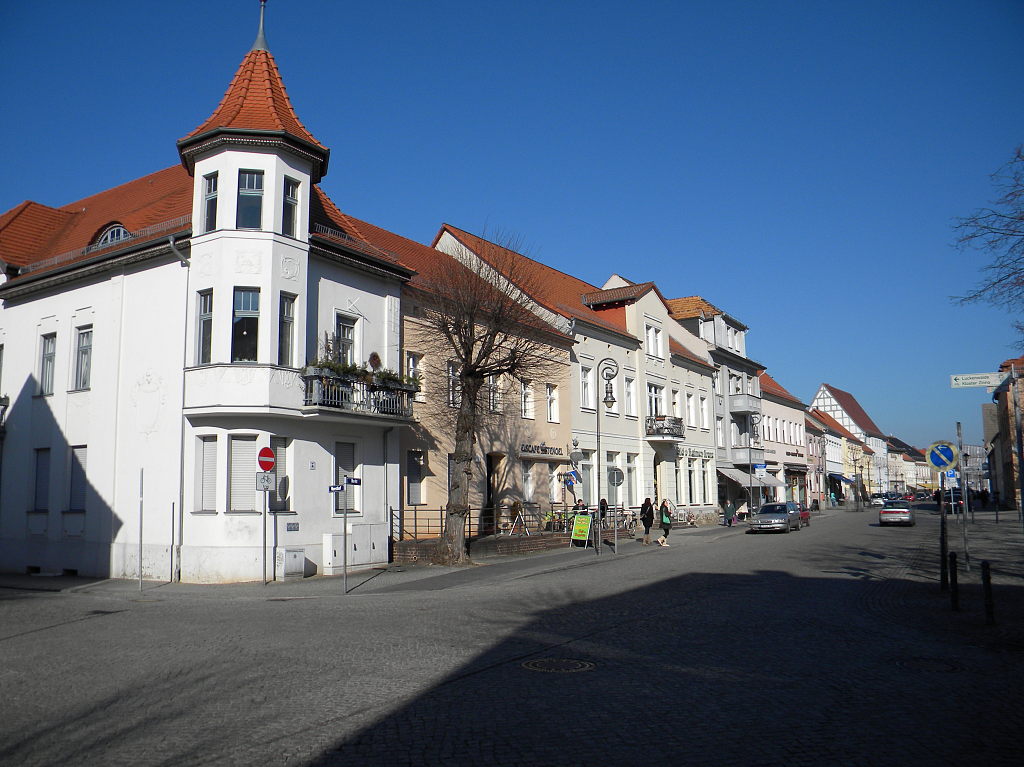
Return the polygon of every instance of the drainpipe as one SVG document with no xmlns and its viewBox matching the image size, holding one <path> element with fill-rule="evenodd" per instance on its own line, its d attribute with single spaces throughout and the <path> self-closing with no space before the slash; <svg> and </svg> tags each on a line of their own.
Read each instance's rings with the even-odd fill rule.
<svg viewBox="0 0 1024 767">
<path fill-rule="evenodd" d="M 185 306 L 183 327 L 183 344 L 181 394 L 181 425 L 179 441 L 179 493 L 177 515 L 177 535 L 175 539 L 174 522 L 172 518 L 172 544 L 173 560 L 172 577 L 175 582 L 181 582 L 181 551 L 183 543 L 184 499 L 184 459 L 186 431 L 186 419 L 184 415 L 185 401 L 185 373 L 187 365 L 189 335 L 187 331 L 189 311 L 190 291 L 190 260 L 177 249 L 172 235 L 167 239 L 173 253 L 187 270 L 186 275 Z"/>
<path fill-rule="evenodd" d="M 387 516 L 388 526 L 388 561 L 390 562 L 391 558 L 392 534 L 392 515 L 388 500 L 387 454 L 388 442 L 388 437 L 395 427 L 389 427 L 382 432 L 382 468 L 384 475 L 384 509 Z"/>
</svg>

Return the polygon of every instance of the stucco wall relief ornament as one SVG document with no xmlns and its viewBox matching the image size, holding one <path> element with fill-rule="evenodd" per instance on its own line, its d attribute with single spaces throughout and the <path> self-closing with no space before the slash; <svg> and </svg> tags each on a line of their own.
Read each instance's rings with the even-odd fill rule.
<svg viewBox="0 0 1024 767">
<path fill-rule="evenodd" d="M 235 272 L 239 274 L 259 274 L 261 270 L 259 254 L 254 251 L 237 251 L 235 258 Z"/>
<path fill-rule="evenodd" d="M 135 383 L 132 388 L 131 399 L 136 411 L 135 422 L 139 432 L 148 437 L 157 430 L 161 411 L 166 399 L 165 386 L 162 378 L 151 370 L 144 373 Z"/>
<path fill-rule="evenodd" d="M 205 277 L 212 277 L 214 273 L 214 260 L 210 254 L 204 254 L 192 259 L 194 267 L 196 268 L 198 274 Z"/>
<path fill-rule="evenodd" d="M 282 279 L 293 281 L 297 280 L 299 269 L 299 262 L 294 257 L 282 257 L 280 270 Z"/>
<path fill-rule="evenodd" d="M 250 385 L 255 380 L 256 372 L 256 368 L 246 367 L 239 367 L 232 369 L 234 381 L 237 385 L 246 386 Z"/>
</svg>

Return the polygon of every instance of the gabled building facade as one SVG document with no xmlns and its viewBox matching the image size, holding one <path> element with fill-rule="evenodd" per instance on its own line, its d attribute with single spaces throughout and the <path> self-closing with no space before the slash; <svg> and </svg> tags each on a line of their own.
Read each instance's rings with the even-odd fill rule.
<svg viewBox="0 0 1024 767">
<path fill-rule="evenodd" d="M 870 449 L 871 464 L 869 475 L 874 475 L 868 492 L 883 492 L 889 489 L 888 470 L 888 460 L 886 446 L 887 439 L 853 395 L 834 386 L 822 383 L 814 396 L 810 405 L 830 415 Z"/>
<path fill-rule="evenodd" d="M 759 375 L 759 385 L 762 396 L 762 418 L 760 424 L 761 440 L 765 450 L 766 472 L 784 483 L 784 489 L 775 495 L 775 499 L 809 503 L 807 482 L 808 476 L 808 460 L 805 429 L 805 405 L 763 370 Z"/>
<path fill-rule="evenodd" d="M 774 493 L 785 486 L 784 480 L 765 474 L 761 477 L 755 467 L 765 463 L 765 453 L 758 428 L 762 417 L 762 403 L 758 375 L 765 366 L 749 358 L 746 351 L 746 326 L 699 296 L 667 300 L 672 317 L 688 332 L 707 343 L 709 357 L 717 372 L 712 381 L 719 504 L 724 507 L 730 501 L 742 516 L 763 502 L 769 489 Z"/>
</svg>

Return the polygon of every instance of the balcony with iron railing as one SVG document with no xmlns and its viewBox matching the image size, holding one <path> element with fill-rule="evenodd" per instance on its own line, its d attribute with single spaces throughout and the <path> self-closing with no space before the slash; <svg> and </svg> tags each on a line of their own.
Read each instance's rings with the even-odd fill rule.
<svg viewBox="0 0 1024 767">
<path fill-rule="evenodd" d="M 658 415 L 645 417 L 645 432 L 648 439 L 654 441 L 677 441 L 685 439 L 685 425 L 682 418 L 671 416 Z"/>
<path fill-rule="evenodd" d="M 411 419 L 413 415 L 413 398 L 417 387 L 406 384 L 388 381 L 340 376 L 316 371 L 312 371 L 301 377 L 304 383 L 304 408 L 331 411 L 347 414 L 358 414 L 405 420 Z"/>
</svg>

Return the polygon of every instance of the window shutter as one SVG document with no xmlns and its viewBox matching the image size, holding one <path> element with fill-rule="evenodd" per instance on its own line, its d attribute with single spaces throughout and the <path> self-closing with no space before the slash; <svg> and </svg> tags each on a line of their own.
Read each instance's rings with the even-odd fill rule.
<svg viewBox="0 0 1024 767">
<path fill-rule="evenodd" d="M 289 440 L 284 437 L 271 436 L 270 441 L 270 446 L 275 455 L 275 471 L 276 485 L 269 498 L 269 509 L 276 511 L 287 511 L 288 507 L 289 484 L 287 462 L 287 451 Z"/>
<path fill-rule="evenodd" d="M 256 480 L 255 475 L 257 470 L 256 461 L 256 437 L 231 437 L 230 474 L 230 495 L 229 508 L 233 511 L 255 511 Z"/>
<path fill-rule="evenodd" d="M 344 485 L 344 477 L 354 475 L 355 471 L 354 443 L 342 442 L 335 442 L 335 482 L 339 485 Z M 354 510 L 357 505 L 355 500 L 356 496 L 355 486 L 350 485 L 341 493 L 334 493 L 336 510 L 344 510 L 345 504 L 343 493 L 347 493 L 350 497 L 348 499 L 348 507 L 350 512 Z"/>
<path fill-rule="evenodd" d="M 200 489 L 201 495 L 199 505 L 199 510 L 212 511 L 216 510 L 216 496 L 217 436 L 203 436 L 201 440 L 201 470 Z"/>
<path fill-rule="evenodd" d="M 72 455 L 69 510 L 84 511 L 86 507 L 85 502 L 87 447 L 83 446 L 72 447 Z"/>
</svg>

